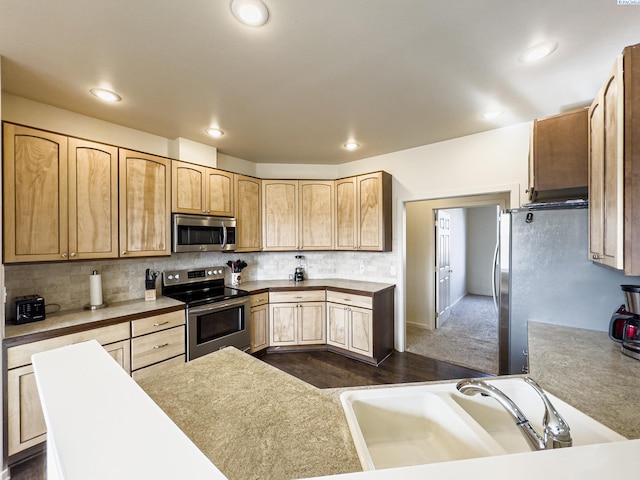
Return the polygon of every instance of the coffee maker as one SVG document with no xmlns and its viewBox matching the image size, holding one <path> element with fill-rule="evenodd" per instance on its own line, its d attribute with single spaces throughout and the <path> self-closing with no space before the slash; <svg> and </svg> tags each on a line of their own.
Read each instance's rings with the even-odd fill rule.
<svg viewBox="0 0 640 480">
<path fill-rule="evenodd" d="M 640 286 L 636 285 L 620 285 L 626 296 L 626 305 L 621 305 L 611 318 L 609 330 L 609 335 L 612 340 L 621 344 L 621 353 L 640 360 Z"/>
<path fill-rule="evenodd" d="M 294 279 L 295 282 L 303 281 L 304 279 L 304 265 L 303 267 L 304 260 L 304 256 L 300 255 L 296 255 L 295 257 L 298 261 L 298 266 L 295 268 Z"/>
</svg>

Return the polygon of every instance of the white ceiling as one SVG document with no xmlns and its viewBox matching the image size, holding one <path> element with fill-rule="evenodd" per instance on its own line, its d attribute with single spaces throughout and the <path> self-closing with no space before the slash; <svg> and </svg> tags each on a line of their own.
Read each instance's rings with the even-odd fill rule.
<svg viewBox="0 0 640 480">
<path fill-rule="evenodd" d="M 2 89 L 6 92 L 168 138 L 182 137 L 218 147 L 222 153 L 254 162 L 335 164 L 409 148 L 539 118 L 589 103 L 623 46 L 640 42 L 640 5 L 620 6 L 613 0 L 265 0 L 271 16 L 264 28 L 243 27 L 230 15 L 230 0 L 0 0 L 0 53 L 2 57 Z M 517 59 L 523 49 L 550 38 L 560 45 L 552 56 L 534 65 L 522 65 Z M 118 92 L 124 100 L 116 105 L 102 104 L 88 93 L 90 87 L 105 86 Z M 479 118 L 483 111 L 498 106 L 505 109 L 505 114 L 491 122 Z M 204 128 L 217 124 L 227 133 L 216 141 L 204 134 Z M 362 145 L 356 152 L 345 152 L 341 146 L 352 137 Z"/>
</svg>

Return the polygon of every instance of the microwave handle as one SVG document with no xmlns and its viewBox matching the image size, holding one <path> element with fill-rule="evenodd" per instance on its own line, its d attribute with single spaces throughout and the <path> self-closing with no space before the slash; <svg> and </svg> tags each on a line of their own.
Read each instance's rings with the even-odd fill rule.
<svg viewBox="0 0 640 480">
<path fill-rule="evenodd" d="M 222 248 L 224 249 L 226 245 L 227 241 L 227 229 L 225 225 L 223 223 L 223 235 Z"/>
</svg>

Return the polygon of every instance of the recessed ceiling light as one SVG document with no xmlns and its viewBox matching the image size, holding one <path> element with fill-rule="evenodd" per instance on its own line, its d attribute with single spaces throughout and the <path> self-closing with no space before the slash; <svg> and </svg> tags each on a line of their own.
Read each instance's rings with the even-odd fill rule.
<svg viewBox="0 0 640 480">
<path fill-rule="evenodd" d="M 556 42 L 550 41 L 546 41 L 526 49 L 520 54 L 519 60 L 523 63 L 532 63 L 540 60 L 548 56 L 555 51 L 558 45 Z"/>
<path fill-rule="evenodd" d="M 481 117 L 486 120 L 492 120 L 500 116 L 504 113 L 504 109 L 495 108 L 497 109 L 494 109 L 488 110 L 481 114 Z"/>
<path fill-rule="evenodd" d="M 112 91 L 106 89 L 98 88 L 94 88 L 89 91 L 94 95 L 104 101 L 113 103 L 121 101 L 121 96 L 116 93 Z"/>
<path fill-rule="evenodd" d="M 235 18 L 240 22 L 248 26 L 253 26 L 255 27 L 264 25 L 267 21 L 269 17 L 269 13 L 265 4 L 259 0 L 231 0 L 231 11 Z"/>
<path fill-rule="evenodd" d="M 344 148 L 349 151 L 353 151 L 359 148 L 360 145 L 356 142 L 354 141 L 350 141 L 344 144 Z"/>
<path fill-rule="evenodd" d="M 214 138 L 219 138 L 223 136 L 225 132 L 218 128 L 213 127 L 211 128 L 207 128 L 206 131 L 207 134 Z"/>
</svg>

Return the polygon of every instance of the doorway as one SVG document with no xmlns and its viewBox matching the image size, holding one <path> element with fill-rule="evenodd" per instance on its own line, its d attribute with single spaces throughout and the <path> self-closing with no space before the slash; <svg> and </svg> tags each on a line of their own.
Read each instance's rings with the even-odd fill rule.
<svg viewBox="0 0 640 480">
<path fill-rule="evenodd" d="M 410 202 L 406 203 L 406 351 L 491 373 L 498 373 L 498 316 L 492 295 L 494 274 L 493 269 L 495 247 L 498 234 L 498 219 L 500 211 L 509 207 L 509 192 L 475 196 Z"/>
</svg>

